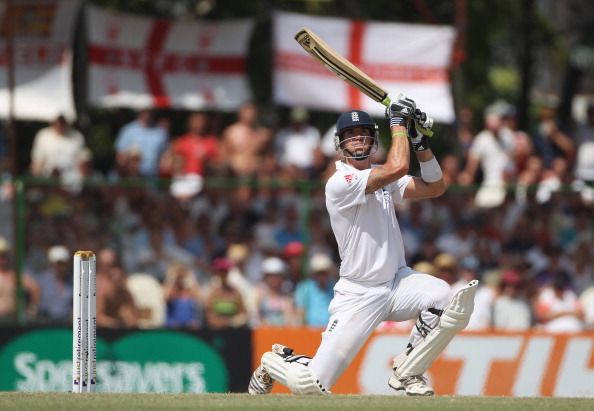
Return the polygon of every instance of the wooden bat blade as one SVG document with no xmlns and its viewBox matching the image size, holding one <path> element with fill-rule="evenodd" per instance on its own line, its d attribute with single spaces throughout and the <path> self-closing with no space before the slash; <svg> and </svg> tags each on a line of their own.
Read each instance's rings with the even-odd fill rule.
<svg viewBox="0 0 594 411">
<path fill-rule="evenodd" d="M 309 29 L 305 27 L 296 32 L 295 40 L 311 55 L 339 77 L 350 84 L 354 86 L 366 95 L 374 100 L 383 104 L 389 106 L 390 100 L 386 91 L 376 82 L 361 70 L 334 50 Z"/>
</svg>

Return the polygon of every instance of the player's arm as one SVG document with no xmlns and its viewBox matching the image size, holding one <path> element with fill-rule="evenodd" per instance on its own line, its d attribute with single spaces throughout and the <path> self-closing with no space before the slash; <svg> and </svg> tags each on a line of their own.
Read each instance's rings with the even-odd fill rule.
<svg viewBox="0 0 594 411">
<path fill-rule="evenodd" d="M 407 136 L 407 125 L 416 107 L 415 103 L 401 94 L 390 106 L 385 113 L 389 118 L 392 143 L 385 163 L 372 169 L 368 178 L 365 193 L 367 194 L 372 193 L 388 184 L 393 182 L 404 176 L 408 172 L 410 163 L 409 144 Z"/>
<path fill-rule="evenodd" d="M 433 120 L 423 112 L 418 109 L 415 112 L 414 119 L 409 122 L 408 133 L 411 145 L 419 162 L 421 173 L 421 177 L 414 177 L 407 185 L 404 194 L 404 199 L 420 199 L 440 196 L 445 190 L 445 185 L 441 168 L 429 146 L 429 141 L 426 135 L 421 132 L 421 128 L 425 130 L 433 128 Z"/>
</svg>

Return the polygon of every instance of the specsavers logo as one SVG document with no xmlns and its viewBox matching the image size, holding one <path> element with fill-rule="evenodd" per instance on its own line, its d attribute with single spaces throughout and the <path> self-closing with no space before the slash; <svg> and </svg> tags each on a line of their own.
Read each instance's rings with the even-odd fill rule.
<svg viewBox="0 0 594 411">
<path fill-rule="evenodd" d="M 128 334 L 110 344 L 100 339 L 97 342 L 97 369 L 98 391 L 111 392 L 226 392 L 228 387 L 228 377 L 225 363 L 217 352 L 196 337 L 183 333 L 171 331 L 149 331 Z M 37 391 L 67 391 L 71 390 L 72 368 L 72 335 L 68 330 L 35 330 L 13 340 L 0 351 L 0 390 Z"/>
</svg>

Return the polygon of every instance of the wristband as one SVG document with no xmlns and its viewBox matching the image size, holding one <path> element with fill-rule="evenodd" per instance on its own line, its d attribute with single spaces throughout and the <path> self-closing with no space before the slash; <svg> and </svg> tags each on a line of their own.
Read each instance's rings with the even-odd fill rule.
<svg viewBox="0 0 594 411">
<path fill-rule="evenodd" d="M 390 124 L 390 126 L 404 126 L 406 127 L 408 120 L 407 118 L 398 116 L 393 116 L 395 117 L 391 117 L 389 122 Z"/>
<path fill-rule="evenodd" d="M 419 162 L 421 176 L 422 180 L 428 183 L 436 182 L 442 179 L 443 175 L 442 171 L 438 162 L 434 156 L 432 159 L 424 162 Z"/>
<path fill-rule="evenodd" d="M 391 133 L 391 137 L 393 138 L 401 136 L 404 137 L 408 137 L 407 133 L 403 131 L 396 131 Z"/>
</svg>

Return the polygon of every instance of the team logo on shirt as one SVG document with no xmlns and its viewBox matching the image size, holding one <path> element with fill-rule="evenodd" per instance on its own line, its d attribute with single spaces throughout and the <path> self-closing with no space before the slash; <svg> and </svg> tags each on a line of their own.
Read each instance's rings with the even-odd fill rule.
<svg viewBox="0 0 594 411">
<path fill-rule="evenodd" d="M 357 180 L 357 176 L 353 174 L 345 174 L 344 177 L 347 183 L 350 184 L 353 180 Z"/>
</svg>

